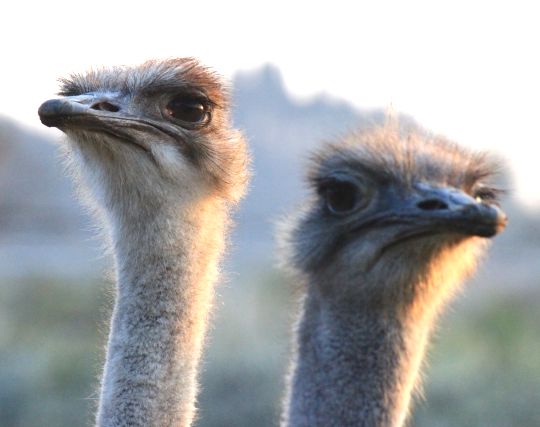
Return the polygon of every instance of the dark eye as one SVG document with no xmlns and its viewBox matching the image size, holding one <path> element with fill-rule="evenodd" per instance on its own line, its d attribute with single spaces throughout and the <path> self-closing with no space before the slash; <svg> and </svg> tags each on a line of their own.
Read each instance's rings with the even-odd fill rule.
<svg viewBox="0 0 540 427">
<path fill-rule="evenodd" d="M 335 214 L 343 214 L 351 211 L 357 206 L 359 199 L 359 193 L 357 187 L 351 182 L 333 179 L 320 184 L 319 192 L 324 198 L 328 210 Z"/>
<path fill-rule="evenodd" d="M 497 203 L 500 191 L 492 188 L 486 187 L 478 187 L 473 193 L 474 198 L 477 202 L 490 203 Z"/>
<path fill-rule="evenodd" d="M 196 124 L 207 123 L 210 119 L 210 109 L 208 103 L 201 99 L 190 95 L 178 95 L 169 102 L 166 107 L 166 113 L 172 117 L 187 123 Z"/>
</svg>

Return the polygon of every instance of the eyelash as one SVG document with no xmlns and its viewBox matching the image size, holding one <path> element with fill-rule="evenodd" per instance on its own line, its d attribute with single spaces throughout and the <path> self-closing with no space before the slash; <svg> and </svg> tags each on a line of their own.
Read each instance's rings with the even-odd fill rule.
<svg viewBox="0 0 540 427">
<path fill-rule="evenodd" d="M 501 191 L 496 189 L 490 188 L 479 188 L 473 192 L 473 196 L 476 200 L 485 202 L 489 202 L 493 203 L 498 201 L 498 197 L 501 192 Z"/>
</svg>

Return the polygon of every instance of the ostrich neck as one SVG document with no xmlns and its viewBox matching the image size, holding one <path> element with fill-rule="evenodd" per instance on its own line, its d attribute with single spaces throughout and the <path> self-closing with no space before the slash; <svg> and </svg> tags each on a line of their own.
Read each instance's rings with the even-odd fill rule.
<svg viewBox="0 0 540 427">
<path fill-rule="evenodd" d="M 293 363 L 293 370 L 288 392 L 283 425 L 293 427 L 339 426 L 396 427 L 403 425 L 407 415 L 411 393 L 414 388 L 429 332 L 431 322 L 427 313 L 420 316 L 416 308 L 402 310 L 398 313 L 386 308 L 376 308 L 353 301 L 337 303 L 324 298 L 312 288 L 305 297 L 302 315 L 298 324 L 297 337 L 298 345 Z"/>
<path fill-rule="evenodd" d="M 117 281 L 117 295 L 112 319 L 97 420 L 98 427 L 139 426 L 190 426 L 195 413 L 194 405 L 197 389 L 197 370 L 216 278 L 226 224 L 226 211 L 218 200 L 209 200 L 185 208 L 181 205 L 163 206 L 151 212 L 133 209 L 112 225 Z"/>
</svg>

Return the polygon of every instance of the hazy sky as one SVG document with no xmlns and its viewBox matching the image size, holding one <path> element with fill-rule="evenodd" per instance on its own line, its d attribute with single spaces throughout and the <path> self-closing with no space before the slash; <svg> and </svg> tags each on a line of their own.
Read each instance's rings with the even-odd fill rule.
<svg viewBox="0 0 540 427">
<path fill-rule="evenodd" d="M 323 92 L 346 99 L 361 108 L 388 107 L 413 115 L 426 127 L 473 147 L 492 149 L 509 158 L 517 177 L 515 191 L 522 201 L 540 206 L 540 127 L 538 123 L 540 92 L 540 6 L 537 2 L 507 1 L 341 1 L 309 2 L 277 1 L 267 2 L 245 1 L 161 1 L 130 2 L 93 0 L 86 2 L 53 0 L 34 2 L 20 1 L 3 4 L 0 33 L 2 42 L 0 92 L 0 112 L 36 127 L 40 126 L 36 113 L 40 102 L 53 96 L 59 76 L 93 66 L 136 63 L 155 57 L 196 56 L 226 76 L 271 62 L 281 68 L 288 89 L 299 98 Z"/>
</svg>

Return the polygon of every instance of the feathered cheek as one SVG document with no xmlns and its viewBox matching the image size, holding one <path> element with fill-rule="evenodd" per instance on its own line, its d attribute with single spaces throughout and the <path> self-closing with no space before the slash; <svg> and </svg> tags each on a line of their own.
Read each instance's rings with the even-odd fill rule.
<svg viewBox="0 0 540 427">
<path fill-rule="evenodd" d="M 165 170 L 171 172 L 178 172 L 181 168 L 185 167 L 185 161 L 178 148 L 172 145 L 160 143 L 150 144 L 152 154 L 157 163 Z"/>
</svg>

